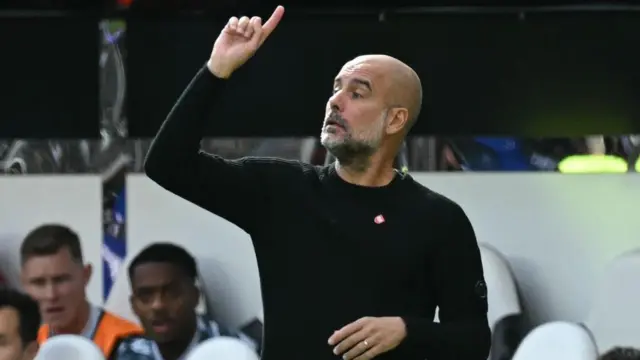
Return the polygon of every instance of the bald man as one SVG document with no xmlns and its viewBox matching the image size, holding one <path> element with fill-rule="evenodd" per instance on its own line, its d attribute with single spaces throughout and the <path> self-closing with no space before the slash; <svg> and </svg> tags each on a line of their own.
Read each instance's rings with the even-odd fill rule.
<svg viewBox="0 0 640 360">
<path fill-rule="evenodd" d="M 279 6 L 264 25 L 259 17 L 231 18 L 215 42 L 210 58 L 180 97 L 155 138 L 145 165 L 147 175 L 165 189 L 237 225 L 251 236 L 259 265 L 265 317 L 263 360 L 294 359 L 317 360 L 343 359 L 434 360 L 485 360 L 489 352 L 490 332 L 487 322 L 487 295 L 478 247 L 471 224 L 462 209 L 454 202 L 424 187 L 407 175 L 393 169 L 393 161 L 406 135 L 418 117 L 422 98 L 420 80 L 413 70 L 398 60 L 384 55 L 361 56 L 345 64 L 333 81 L 333 94 L 328 100 L 320 141 L 337 159 L 336 163 L 325 167 L 317 167 L 295 161 L 255 157 L 230 160 L 198 151 L 210 110 L 211 100 L 231 79 L 233 72 L 249 59 L 272 32 L 283 16 L 285 10 Z M 439 323 L 433 323 L 435 308 L 439 307 Z"/>
</svg>

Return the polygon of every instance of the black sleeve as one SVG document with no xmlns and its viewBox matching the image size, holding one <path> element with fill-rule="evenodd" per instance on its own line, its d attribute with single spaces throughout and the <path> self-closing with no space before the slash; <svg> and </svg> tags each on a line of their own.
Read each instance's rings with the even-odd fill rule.
<svg viewBox="0 0 640 360">
<path fill-rule="evenodd" d="M 250 234 L 256 230 L 260 212 L 260 206 L 266 203 L 264 198 L 268 192 L 264 189 L 266 172 L 270 171 L 272 160 L 257 158 L 244 158 L 236 160 L 227 160 L 215 155 L 205 153 L 200 150 L 200 145 L 207 122 L 210 121 L 210 115 L 214 98 L 222 89 L 227 81 L 216 77 L 204 66 L 187 87 L 170 112 L 153 141 L 145 162 L 144 168 L 147 176 L 168 191 L 232 222 Z"/>
<path fill-rule="evenodd" d="M 437 234 L 447 241 L 441 243 L 432 263 L 440 323 L 434 323 L 433 319 L 405 318 L 407 333 L 407 342 L 427 359 L 448 359 L 487 360 L 491 343 L 491 332 L 487 318 L 488 305 L 487 300 L 487 292 L 479 249 L 471 223 L 461 207 L 456 204 L 452 204 L 447 225 L 442 231 L 446 231 L 445 235 Z"/>
</svg>

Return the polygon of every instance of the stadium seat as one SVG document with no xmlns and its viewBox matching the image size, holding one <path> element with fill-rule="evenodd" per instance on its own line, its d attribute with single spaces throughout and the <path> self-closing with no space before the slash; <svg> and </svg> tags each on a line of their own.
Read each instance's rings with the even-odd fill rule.
<svg viewBox="0 0 640 360">
<path fill-rule="evenodd" d="M 598 350 L 588 330 L 581 325 L 567 322 L 550 322 L 539 326 L 532 331 L 523 339 L 512 360 L 596 360 L 598 357 Z"/>
<path fill-rule="evenodd" d="M 595 290 L 595 296 L 585 324 L 591 332 L 601 352 L 605 352 L 615 346 L 624 346 L 640 348 L 640 249 L 636 249 L 614 259 L 605 269 L 603 275 Z"/>
<path fill-rule="evenodd" d="M 0 287 L 4 287 L 9 285 L 8 284 L 3 273 L 2 272 L 1 270 L 0 272 Z"/>
<path fill-rule="evenodd" d="M 522 338 L 526 332 L 523 314 L 518 294 L 516 283 L 507 260 L 499 251 L 489 245 L 480 244 L 480 249 L 486 283 L 488 291 L 488 320 L 492 330 L 492 343 L 490 360 L 502 360 L 511 359 Z"/>
<path fill-rule="evenodd" d="M 187 356 L 185 360 L 207 360 L 214 359 L 237 360 L 260 360 L 256 352 L 245 343 L 237 339 L 229 337 L 216 337 L 203 342 L 191 351 Z"/>
<path fill-rule="evenodd" d="M 243 340 L 248 341 L 254 345 L 255 350 L 259 353 L 261 353 L 263 340 L 264 326 L 263 321 L 259 318 L 254 318 L 254 319 L 246 323 L 239 328 L 239 335 Z"/>
<path fill-rule="evenodd" d="M 105 360 L 104 356 L 99 348 L 92 342 L 81 336 L 73 335 L 59 335 L 54 337 L 53 337 L 44 343 L 38 352 L 34 360 Z"/>
<path fill-rule="evenodd" d="M 492 332 L 492 344 L 489 360 L 504 360 L 511 359 L 515 351 L 527 330 L 517 290 L 516 283 L 506 259 L 501 253 L 490 245 L 479 244 L 485 279 L 488 291 L 488 319 Z M 433 321 L 439 322 L 438 310 Z"/>
</svg>

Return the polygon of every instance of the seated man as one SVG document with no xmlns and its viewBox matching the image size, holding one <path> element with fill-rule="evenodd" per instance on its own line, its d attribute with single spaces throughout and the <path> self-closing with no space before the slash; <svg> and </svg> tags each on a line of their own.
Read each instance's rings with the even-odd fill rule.
<svg viewBox="0 0 640 360">
<path fill-rule="evenodd" d="M 84 263 L 79 237 L 70 229 L 62 225 L 49 224 L 38 227 L 26 236 L 21 246 L 21 277 L 24 288 L 29 295 L 37 301 L 44 321 L 38 333 L 38 343 L 41 344 L 55 334 L 73 334 L 83 336 L 93 341 L 103 352 L 106 358 L 110 355 L 117 340 L 123 336 L 143 332 L 139 326 L 89 303 L 86 297 L 86 288 L 92 273 L 91 265 Z"/>
<path fill-rule="evenodd" d="M 632 348 L 626 347 L 615 347 L 604 354 L 600 356 L 599 360 L 640 360 L 640 350 Z"/>
<path fill-rule="evenodd" d="M 218 336 L 235 336 L 220 327 L 217 323 L 208 320 L 196 313 L 200 293 L 196 285 L 197 275 L 196 260 L 183 248 L 169 243 L 156 243 L 142 250 L 131 262 L 128 269 L 129 278 L 132 289 L 131 302 L 132 309 L 142 323 L 146 336 L 131 336 L 123 338 L 111 359 L 116 360 L 172 360 L 183 359 L 189 351 L 205 340 Z M 256 345 L 247 340 L 248 345 L 255 349 Z"/>
<path fill-rule="evenodd" d="M 37 352 L 38 349 L 37 338 L 38 329 L 40 325 L 41 319 L 37 303 L 28 296 L 11 289 L 0 289 L 0 360 L 32 360 Z"/>
</svg>

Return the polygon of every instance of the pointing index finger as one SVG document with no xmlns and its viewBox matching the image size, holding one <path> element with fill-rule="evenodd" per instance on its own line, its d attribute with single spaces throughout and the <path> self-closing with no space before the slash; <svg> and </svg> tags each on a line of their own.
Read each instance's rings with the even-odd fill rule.
<svg viewBox="0 0 640 360">
<path fill-rule="evenodd" d="M 284 14 L 284 6 L 278 6 L 274 11 L 270 18 L 266 21 L 262 27 L 263 41 L 273 32 L 281 20 Z"/>
</svg>

